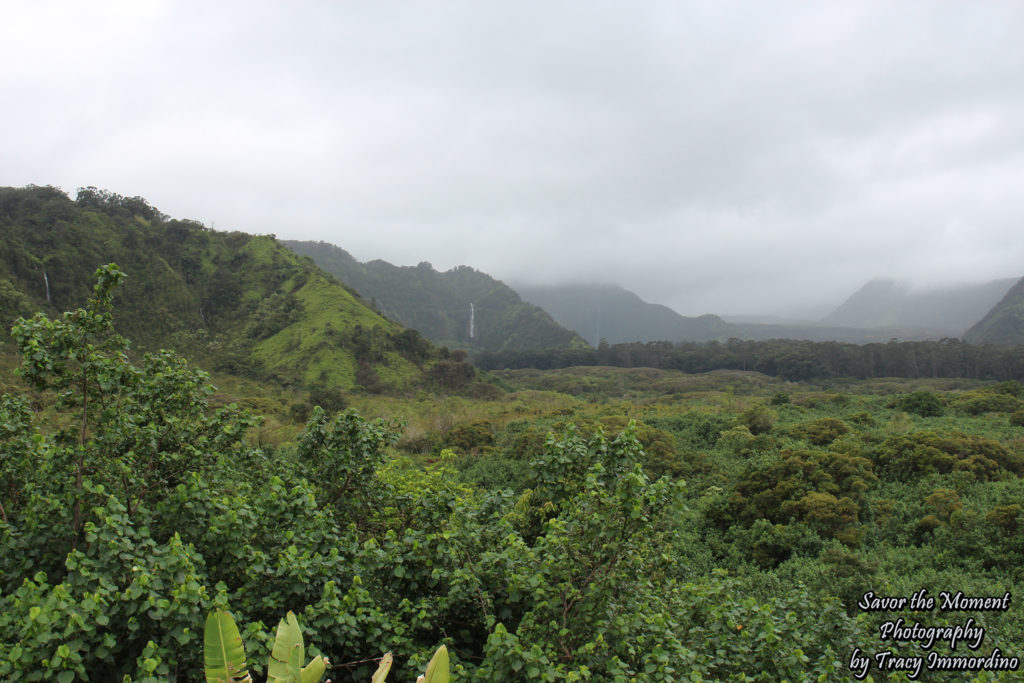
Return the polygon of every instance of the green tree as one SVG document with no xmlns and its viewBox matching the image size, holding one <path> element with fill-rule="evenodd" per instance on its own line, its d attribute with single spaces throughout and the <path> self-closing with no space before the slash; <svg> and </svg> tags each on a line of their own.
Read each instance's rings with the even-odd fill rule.
<svg viewBox="0 0 1024 683">
<path fill-rule="evenodd" d="M 62 414 L 48 459 L 57 469 L 46 474 L 71 483 L 64 498 L 70 510 L 69 534 L 73 548 L 81 541 L 84 502 L 90 489 L 102 484 L 105 493 L 117 493 L 131 516 L 144 498 L 177 485 L 186 473 L 202 468 L 216 454 L 238 440 L 246 428 L 257 423 L 232 406 L 212 411 L 207 400 L 213 391 L 206 374 L 189 368 L 183 359 L 168 351 L 145 355 L 138 367 L 128 361 L 128 340 L 113 331 L 112 292 L 126 276 L 114 263 L 96 270 L 96 286 L 86 308 L 67 313 L 55 321 L 41 313 L 29 320 L 19 319 L 12 331 L 23 359 L 19 372 L 34 389 L 58 392 L 56 407 Z"/>
<path fill-rule="evenodd" d="M 21 376 L 54 405 L 43 407 L 44 421 L 33 416 L 24 400 L 5 395 L 0 403 L 0 470 L 4 477 L 0 534 L 0 678 L 6 680 L 117 680 L 132 672 L 142 680 L 173 677 L 177 667 L 195 659 L 189 644 L 195 639 L 196 625 L 211 597 L 204 580 L 204 560 L 194 546 L 182 540 L 180 520 L 154 517 L 153 510 L 187 482 L 222 465 L 227 453 L 239 453 L 239 438 L 255 421 L 231 406 L 214 410 L 207 402 L 212 390 L 204 373 L 193 370 L 171 352 L 146 355 L 137 365 L 129 361 L 127 340 L 113 332 L 112 293 L 124 274 L 113 264 L 98 269 L 96 286 L 87 306 L 52 320 L 43 314 L 17 322 L 12 333 L 22 354 Z"/>
<path fill-rule="evenodd" d="M 752 434 L 756 435 L 770 432 L 778 418 L 778 413 L 762 403 L 757 403 L 749 408 L 741 414 L 740 419 L 741 423 L 747 427 Z"/>
</svg>

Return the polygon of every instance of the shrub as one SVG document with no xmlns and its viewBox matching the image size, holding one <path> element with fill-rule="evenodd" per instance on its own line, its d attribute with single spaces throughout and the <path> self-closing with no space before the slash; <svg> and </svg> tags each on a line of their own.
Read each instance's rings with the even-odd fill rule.
<svg viewBox="0 0 1024 683">
<path fill-rule="evenodd" d="M 918 415 L 922 417 L 932 417 L 941 416 L 944 411 L 944 406 L 942 401 L 936 394 L 926 391 L 918 391 L 909 394 L 895 401 L 893 406 L 906 412 Z"/>
<path fill-rule="evenodd" d="M 843 421 L 836 418 L 825 417 L 796 425 L 790 428 L 789 432 L 794 438 L 803 439 L 815 445 L 822 446 L 830 444 L 839 437 L 849 432 L 850 428 Z"/>
<path fill-rule="evenodd" d="M 910 481 L 924 475 L 957 471 L 970 472 L 977 480 L 996 480 L 1004 470 L 1019 475 L 1024 471 L 1024 458 L 1010 451 L 997 441 L 983 437 L 954 432 L 948 433 L 929 430 L 890 437 L 876 451 L 875 460 L 880 472 L 903 481 Z"/>
<path fill-rule="evenodd" d="M 752 434 L 757 435 L 770 432 L 778 418 L 778 414 L 775 411 L 763 404 L 756 404 L 747 409 L 740 417 L 740 422 L 748 428 Z"/>
<path fill-rule="evenodd" d="M 445 436 L 442 444 L 437 444 L 435 449 L 439 451 L 442 447 L 452 449 L 460 454 L 477 453 L 494 443 L 493 427 L 487 420 L 480 420 L 467 424 L 461 424 L 452 428 Z"/>
<path fill-rule="evenodd" d="M 970 391 L 963 394 L 955 401 L 955 405 L 958 410 L 969 415 L 980 415 L 987 412 L 1012 413 L 1018 410 L 1024 409 L 1024 403 L 1013 394 L 990 391 Z"/>
<path fill-rule="evenodd" d="M 322 386 L 315 387 L 310 391 L 309 402 L 312 406 L 319 406 L 329 413 L 334 413 L 345 409 L 348 405 L 347 399 L 341 390 L 336 387 L 329 387 Z"/>
</svg>

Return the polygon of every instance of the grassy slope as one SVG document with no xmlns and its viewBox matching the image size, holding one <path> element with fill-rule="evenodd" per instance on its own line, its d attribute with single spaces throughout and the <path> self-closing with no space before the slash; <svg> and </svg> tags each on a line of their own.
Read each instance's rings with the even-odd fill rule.
<svg viewBox="0 0 1024 683">
<path fill-rule="evenodd" d="M 332 386 L 352 387 L 356 381 L 357 360 L 352 352 L 346 349 L 346 340 L 360 327 L 367 329 L 378 327 L 387 330 L 393 329 L 393 324 L 367 308 L 348 292 L 319 273 L 314 273 L 293 292 L 305 311 L 315 311 L 317 315 L 306 315 L 256 345 L 252 355 L 270 371 L 279 374 L 295 373 L 307 384 L 323 383 Z M 393 385 L 415 381 L 419 369 L 397 353 L 387 352 L 375 369 L 385 382 Z M 286 290 L 299 284 L 290 279 L 284 286 Z"/>
</svg>

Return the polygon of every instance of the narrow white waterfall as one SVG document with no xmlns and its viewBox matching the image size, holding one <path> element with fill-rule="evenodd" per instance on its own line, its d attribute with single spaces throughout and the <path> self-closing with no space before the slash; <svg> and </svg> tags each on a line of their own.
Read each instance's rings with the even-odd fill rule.
<svg viewBox="0 0 1024 683">
<path fill-rule="evenodd" d="M 47 275 L 44 269 L 44 280 L 46 291 L 46 296 L 48 305 L 51 301 L 49 285 Z"/>
<path fill-rule="evenodd" d="M 472 302 L 470 304 L 469 334 L 469 338 L 473 339 L 475 335 L 475 315 L 474 306 Z"/>
</svg>

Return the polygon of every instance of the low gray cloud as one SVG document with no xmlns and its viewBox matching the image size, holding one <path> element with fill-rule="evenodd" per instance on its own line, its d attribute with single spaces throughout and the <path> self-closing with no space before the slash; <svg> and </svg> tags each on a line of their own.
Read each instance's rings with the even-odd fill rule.
<svg viewBox="0 0 1024 683">
<path fill-rule="evenodd" d="M 0 32 L 1 86 L 7 104 L 0 109 L 1 183 L 104 187 L 122 194 L 144 196 L 165 212 L 217 227 L 337 243 L 362 259 L 381 258 L 404 265 L 426 260 L 443 269 L 465 263 L 510 281 L 614 281 L 684 313 L 780 313 L 840 300 L 873 276 L 893 276 L 930 284 L 1022 275 L 1024 198 L 1017 188 L 1024 171 L 1024 57 L 1014 31 L 1024 23 L 1024 5 L 1014 2 L 685 2 L 345 3 L 41 2 L 9 8 Z"/>
</svg>

